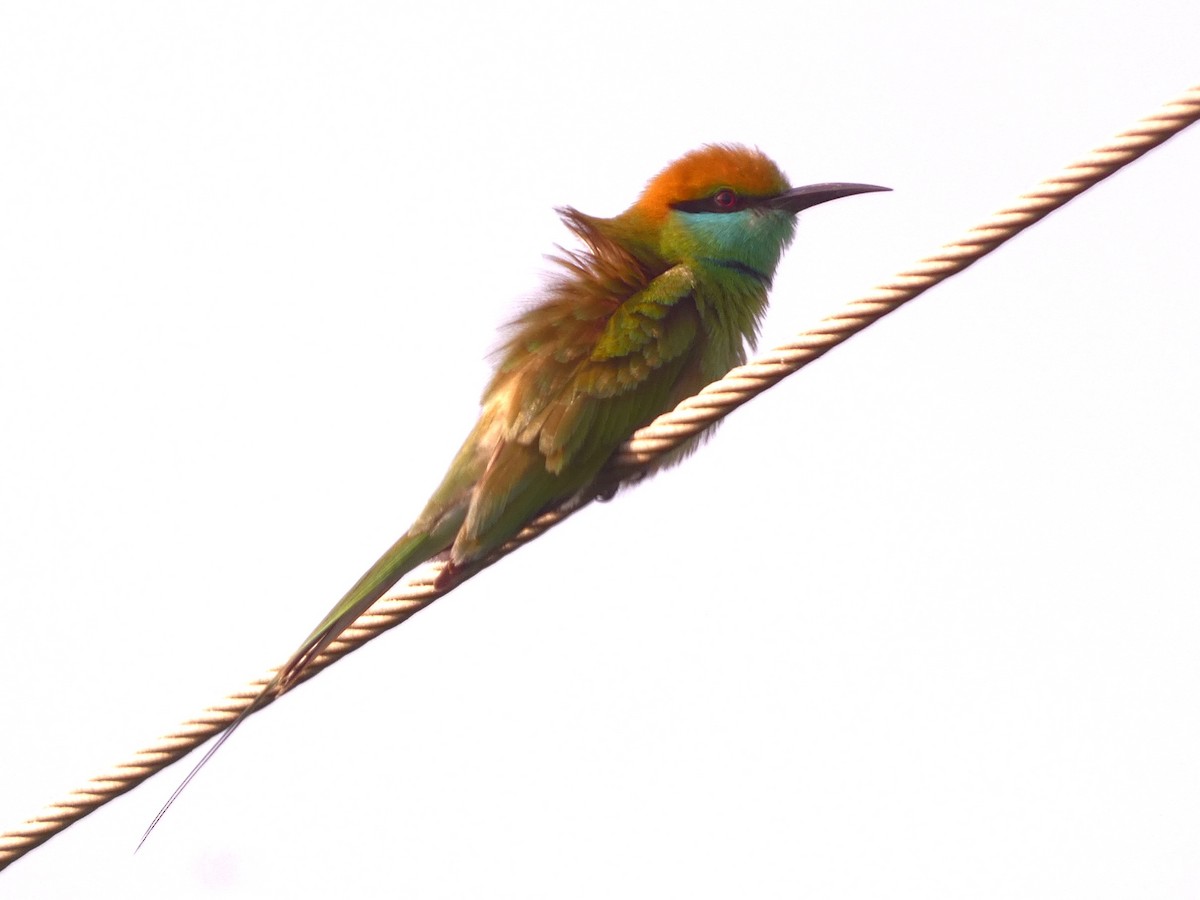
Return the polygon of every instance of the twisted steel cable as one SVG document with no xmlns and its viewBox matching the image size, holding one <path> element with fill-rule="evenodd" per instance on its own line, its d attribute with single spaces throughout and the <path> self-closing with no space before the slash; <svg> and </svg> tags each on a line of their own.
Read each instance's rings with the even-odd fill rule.
<svg viewBox="0 0 1200 900">
<path fill-rule="evenodd" d="M 964 234 L 788 341 L 735 369 L 634 434 L 611 459 L 606 475 L 612 478 L 645 467 L 719 419 L 921 293 L 962 270 L 1037 221 L 1200 119 L 1200 85 L 1196 85 L 1029 191 Z M 106 772 L 95 777 L 0 837 L 0 870 L 89 813 L 144 781 L 228 726 L 255 699 L 277 670 L 270 671 Z M 433 561 L 414 570 L 397 591 L 380 600 L 306 669 L 299 680 L 304 681 L 349 652 L 410 617 L 447 592 L 432 585 L 443 564 Z M 540 535 L 591 501 L 585 498 L 544 513 L 470 573 L 468 578 Z"/>
</svg>

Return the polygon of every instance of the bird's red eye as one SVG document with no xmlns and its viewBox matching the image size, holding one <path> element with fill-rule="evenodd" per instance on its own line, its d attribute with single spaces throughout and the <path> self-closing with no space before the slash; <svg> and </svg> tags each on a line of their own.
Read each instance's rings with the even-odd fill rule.
<svg viewBox="0 0 1200 900">
<path fill-rule="evenodd" d="M 726 188 L 719 191 L 712 197 L 713 201 L 718 209 L 726 210 L 730 210 L 736 207 L 738 203 L 738 196 L 733 190 Z"/>
</svg>

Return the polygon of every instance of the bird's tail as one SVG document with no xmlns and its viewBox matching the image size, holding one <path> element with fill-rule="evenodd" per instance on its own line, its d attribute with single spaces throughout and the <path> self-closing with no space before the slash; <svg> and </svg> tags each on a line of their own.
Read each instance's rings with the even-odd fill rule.
<svg viewBox="0 0 1200 900">
<path fill-rule="evenodd" d="M 306 668 L 364 612 L 379 599 L 404 575 L 445 548 L 445 535 L 425 531 L 406 533 L 372 566 L 331 610 L 317 627 L 246 708 L 241 711 L 219 736 L 172 794 L 150 824 L 138 844 L 139 850 L 159 822 L 190 782 L 247 717 L 293 686 Z"/>
<path fill-rule="evenodd" d="M 302 672 L 363 613 L 365 612 L 407 573 L 445 548 L 445 541 L 428 531 L 410 532 L 403 536 L 373 565 L 329 612 L 281 669 L 263 692 L 282 693 L 294 686 Z"/>
</svg>

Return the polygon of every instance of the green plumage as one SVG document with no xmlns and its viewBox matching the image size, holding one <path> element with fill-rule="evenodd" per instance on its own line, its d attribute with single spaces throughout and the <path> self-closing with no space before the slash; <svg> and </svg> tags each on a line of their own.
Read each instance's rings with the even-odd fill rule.
<svg viewBox="0 0 1200 900">
<path fill-rule="evenodd" d="M 636 430 L 742 361 L 755 338 L 777 262 L 793 235 L 796 212 L 820 202 L 880 188 L 868 185 L 815 185 L 791 190 L 778 167 L 760 152 L 737 146 L 713 145 L 691 152 L 660 172 L 630 209 L 611 219 L 592 218 L 569 208 L 559 211 L 583 246 L 558 257 L 560 271 L 538 304 L 511 323 L 492 378 L 483 395 L 481 415 L 421 514 L 407 531 L 338 602 L 253 702 L 231 725 L 172 796 L 157 819 L 245 716 L 295 683 L 307 666 L 404 574 L 432 556 L 448 554 L 442 579 L 449 582 L 509 539 L 542 510 L 587 492 L 615 450 Z M 657 467 L 681 459 L 687 447 Z"/>
<path fill-rule="evenodd" d="M 758 277 L 698 260 L 641 259 L 611 237 L 613 220 L 595 220 L 567 208 L 561 215 L 585 247 L 557 258 L 561 272 L 548 286 L 543 300 L 509 325 L 494 374 L 483 395 L 481 416 L 422 513 L 408 531 L 334 607 L 280 674 L 285 686 L 346 627 L 408 571 L 436 554 L 449 550 L 448 579 L 501 545 L 544 509 L 575 496 L 588 487 L 620 444 L 636 430 L 745 359 L 745 345 L 753 340 L 767 301 L 766 285 Z"/>
</svg>

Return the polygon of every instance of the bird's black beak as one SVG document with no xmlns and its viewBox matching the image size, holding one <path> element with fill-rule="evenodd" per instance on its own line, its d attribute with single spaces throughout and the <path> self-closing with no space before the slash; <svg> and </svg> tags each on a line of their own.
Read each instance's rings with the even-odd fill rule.
<svg viewBox="0 0 1200 900">
<path fill-rule="evenodd" d="M 793 213 L 833 200 L 858 194 L 871 192 L 890 191 L 890 188 L 875 185 L 851 183 L 823 183 L 794 188 L 778 196 L 763 201 L 761 205 L 769 208 L 780 209 Z"/>
</svg>

